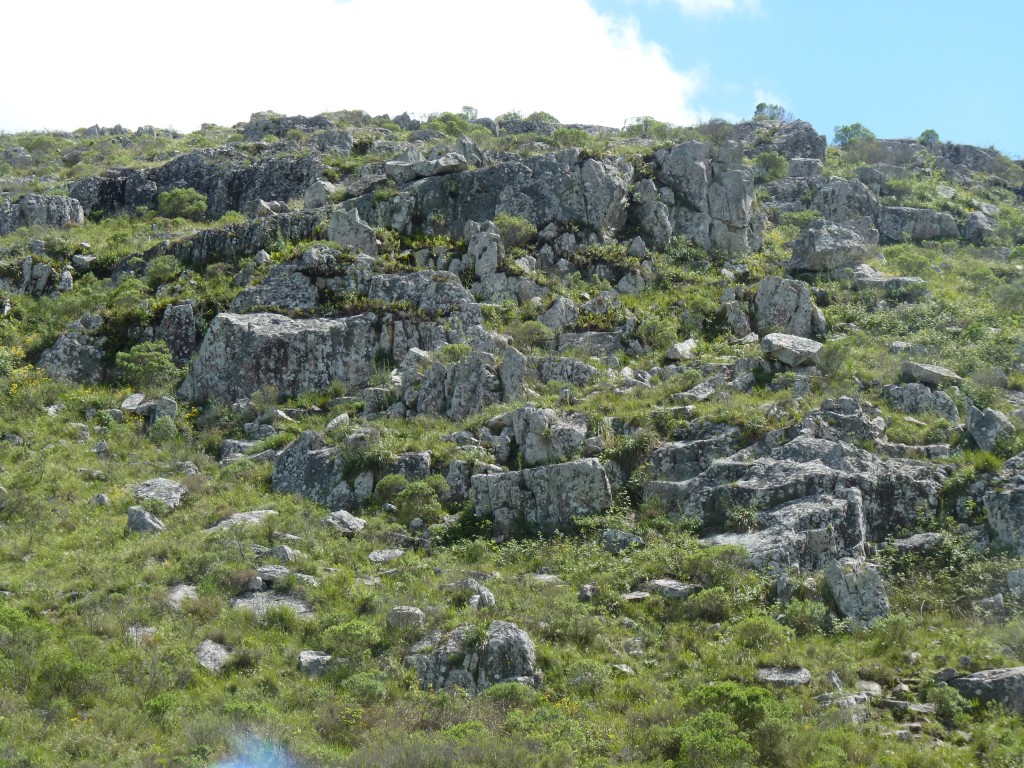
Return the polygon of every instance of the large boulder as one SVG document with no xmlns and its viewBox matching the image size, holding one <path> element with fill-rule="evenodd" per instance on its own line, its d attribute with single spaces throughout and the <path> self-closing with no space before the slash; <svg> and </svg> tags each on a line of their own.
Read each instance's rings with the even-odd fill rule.
<svg viewBox="0 0 1024 768">
<path fill-rule="evenodd" d="M 854 558 L 844 558 L 830 563 L 824 569 L 826 584 L 833 604 L 841 617 L 849 618 L 856 626 L 864 626 L 889 615 L 890 609 L 886 588 L 877 566 Z"/>
<path fill-rule="evenodd" d="M 563 419 L 553 410 L 526 406 L 517 410 L 511 414 L 512 427 L 517 450 L 525 466 L 532 466 L 566 461 L 583 452 L 587 434 L 586 424 L 578 420 Z"/>
<path fill-rule="evenodd" d="M 31 226 L 48 227 L 61 227 L 72 224 L 80 224 L 84 222 L 84 214 L 82 206 L 78 200 L 72 197 L 52 195 L 26 194 L 14 203 L 8 195 L 0 195 L 0 235 L 6 235 L 18 228 Z"/>
<path fill-rule="evenodd" d="M 196 349 L 196 326 L 194 310 L 192 302 L 185 302 L 167 307 L 164 312 L 158 332 L 159 336 L 167 345 L 175 362 L 180 364 L 187 362 Z"/>
<path fill-rule="evenodd" d="M 754 303 L 755 330 L 760 335 L 780 332 L 786 334 L 808 338 L 824 335 L 827 329 L 824 316 L 819 308 L 814 305 L 807 284 L 800 281 L 771 276 L 765 278 L 758 287 Z"/>
<path fill-rule="evenodd" d="M 823 218 L 857 232 L 866 243 L 873 244 L 878 242 L 878 233 L 876 226 L 880 205 L 874 194 L 860 181 L 834 177 L 830 177 L 814 185 L 818 188 L 811 206 L 819 212 Z"/>
<path fill-rule="evenodd" d="M 331 213 L 328 228 L 328 239 L 345 248 L 351 248 L 357 252 L 376 257 L 378 251 L 376 235 L 373 229 L 362 221 L 357 211 L 351 210 L 337 210 Z"/>
<path fill-rule="evenodd" d="M 792 248 L 793 256 L 786 268 L 791 272 L 829 272 L 836 270 L 855 267 L 865 261 L 870 255 L 870 247 L 856 231 L 842 225 L 819 219 L 802 231 Z"/>
<path fill-rule="evenodd" d="M 767 358 L 773 360 L 790 367 L 798 367 L 816 363 L 823 344 L 803 337 L 780 333 L 770 333 L 761 339 L 761 348 Z"/>
<path fill-rule="evenodd" d="M 899 386 L 890 386 L 883 389 L 883 394 L 892 409 L 905 413 L 911 414 L 934 413 L 943 417 L 948 421 L 955 424 L 959 421 L 959 414 L 956 405 L 946 393 L 938 390 L 934 390 L 924 384 L 914 382 Z"/>
<path fill-rule="evenodd" d="M 598 459 L 583 459 L 575 461 L 549 465 L 518 471 L 487 475 L 479 474 L 470 478 L 476 516 L 493 520 L 493 533 L 499 540 L 518 533 L 535 530 L 545 533 L 570 530 L 575 518 L 604 512 L 611 506 L 612 496 L 608 478 Z"/>
<path fill-rule="evenodd" d="M 466 625 L 446 634 L 437 632 L 431 634 L 423 641 L 413 646 L 405 659 L 406 666 L 414 670 L 422 688 L 429 690 L 462 689 L 471 694 L 479 693 L 496 684 L 513 682 L 535 687 L 541 683 L 542 675 L 537 666 L 535 645 L 526 633 L 514 624 L 502 621 L 494 621 L 489 626 L 483 638 L 478 637 L 472 626 Z"/>
<path fill-rule="evenodd" d="M 972 405 L 968 408 L 967 421 L 967 430 L 979 448 L 984 451 L 992 451 L 1000 441 L 1012 437 L 1016 430 L 1008 418 L 1001 412 L 988 407 L 983 411 Z"/>
<path fill-rule="evenodd" d="M 984 495 L 982 501 L 988 524 L 998 539 L 1007 544 L 1020 553 L 1024 553 L 1024 454 L 1020 454 L 1005 462 L 997 482 L 991 483 Z"/>
<path fill-rule="evenodd" d="M 38 362 L 38 367 L 46 371 L 47 375 L 57 380 L 84 383 L 97 383 L 102 380 L 104 373 L 104 355 L 101 346 L 103 339 L 98 339 L 76 331 L 60 335 L 52 346 L 43 352 Z"/>
<path fill-rule="evenodd" d="M 987 670 L 955 678 L 949 681 L 949 685 L 956 689 L 967 700 L 977 700 L 982 704 L 996 702 L 1024 716 L 1024 666 Z"/>
<path fill-rule="evenodd" d="M 879 231 L 883 242 L 892 243 L 912 242 L 948 238 L 960 238 L 960 233 L 955 220 L 949 213 L 929 209 L 897 206 L 881 207 L 879 218 Z"/>
<path fill-rule="evenodd" d="M 671 191 L 673 200 L 669 213 L 675 233 L 683 235 L 702 247 L 733 253 L 743 253 L 760 247 L 761 239 L 760 221 L 754 214 L 753 173 L 743 163 L 739 146 L 731 141 L 720 147 L 694 141 L 654 153 L 657 179 Z"/>
</svg>

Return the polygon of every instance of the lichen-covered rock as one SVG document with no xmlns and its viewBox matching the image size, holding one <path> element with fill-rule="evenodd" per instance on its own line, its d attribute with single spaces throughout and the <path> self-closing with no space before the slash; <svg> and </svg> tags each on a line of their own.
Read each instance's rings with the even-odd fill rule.
<svg viewBox="0 0 1024 768">
<path fill-rule="evenodd" d="M 535 645 L 525 632 L 512 623 L 494 620 L 489 626 L 484 637 L 479 637 L 472 626 L 462 626 L 448 634 L 433 633 L 423 641 L 413 646 L 405 660 L 406 666 L 414 670 L 422 688 L 430 690 L 460 688 L 474 695 L 498 683 L 516 682 L 533 687 L 540 685 L 543 676 L 537 666 Z"/>
<path fill-rule="evenodd" d="M 930 209 L 895 206 L 881 207 L 879 218 L 879 232 L 884 242 L 897 243 L 910 241 L 915 242 L 946 238 L 960 238 L 960 233 L 955 220 L 949 213 Z"/>
<path fill-rule="evenodd" d="M 709 528 L 722 527 L 732 510 L 754 510 L 759 521 L 753 534 L 728 534 L 733 537 L 749 536 L 753 539 L 731 538 L 720 543 L 737 543 L 772 555 L 767 561 L 816 562 L 830 552 L 855 554 L 865 540 L 879 541 L 900 529 L 919 525 L 921 516 L 935 512 L 948 469 L 928 463 L 882 458 L 834 438 L 834 427 L 809 418 L 798 430 L 772 434 L 754 445 L 713 463 L 696 477 L 680 481 L 654 480 L 645 487 L 645 496 L 658 499 L 671 518 L 688 517 Z M 817 437 L 818 430 L 834 439 Z"/>
<path fill-rule="evenodd" d="M 426 618 L 424 612 L 418 608 L 413 606 L 398 606 L 390 610 L 386 618 L 386 624 L 389 629 L 405 629 L 424 626 Z"/>
<path fill-rule="evenodd" d="M 299 669 L 302 674 L 308 677 L 316 678 L 320 678 L 324 676 L 328 670 L 333 657 L 329 654 L 317 651 L 309 650 L 302 650 L 299 655 Z"/>
<path fill-rule="evenodd" d="M 825 319 L 820 309 L 813 304 L 807 284 L 800 281 L 771 276 L 765 278 L 758 287 L 754 303 L 755 330 L 760 336 L 776 332 L 808 338 L 825 335 L 826 327 Z"/>
<path fill-rule="evenodd" d="M 288 263 L 273 266 L 267 276 L 256 284 L 247 287 L 232 300 L 230 310 L 236 313 L 243 313 L 258 310 L 311 310 L 318 306 L 319 296 L 313 281 L 295 265 Z"/>
<path fill-rule="evenodd" d="M 127 530 L 139 533 L 156 533 L 164 531 L 167 528 L 163 522 L 142 507 L 138 506 L 131 506 L 127 511 Z"/>
<path fill-rule="evenodd" d="M 957 423 L 959 419 L 959 413 L 952 399 L 944 392 L 932 389 L 922 383 L 909 383 L 901 386 L 890 386 L 883 389 L 883 394 L 891 407 L 901 412 L 911 414 L 934 413 L 943 417 L 951 423 Z"/>
<path fill-rule="evenodd" d="M 603 512 L 611 506 L 612 497 L 608 477 L 597 459 L 583 459 L 560 464 L 553 464 L 519 471 L 488 475 L 479 474 L 472 477 L 471 485 L 477 516 L 493 520 L 494 535 L 498 538 L 505 538 L 519 531 L 536 530 L 546 533 L 570 529 L 574 518 Z"/>
<path fill-rule="evenodd" d="M 817 273 L 856 267 L 867 259 L 871 252 L 870 247 L 858 233 L 852 229 L 829 221 L 817 220 L 802 231 L 792 247 L 793 257 L 786 266 L 791 273 L 808 272 Z"/>
<path fill-rule="evenodd" d="M 376 235 L 373 229 L 362 221 L 357 210 L 334 210 L 330 216 L 328 231 L 328 239 L 345 248 L 351 248 L 357 252 L 376 257 L 378 250 Z"/>
<path fill-rule="evenodd" d="M 158 333 L 160 339 L 166 343 L 175 362 L 179 364 L 187 362 L 196 349 L 196 335 L 197 331 L 193 306 L 193 302 L 185 302 L 167 307 L 164 311 Z"/>
<path fill-rule="evenodd" d="M 817 210 L 826 220 L 857 232 L 866 243 L 872 244 L 878 242 L 878 233 L 876 226 L 880 205 L 874 194 L 860 181 L 835 177 L 820 180 L 816 180 L 812 189 L 817 189 L 811 207 Z"/>
<path fill-rule="evenodd" d="M 988 524 L 998 539 L 1014 548 L 1018 552 L 1024 553 L 1024 454 L 1020 454 L 1005 462 L 997 482 L 990 484 L 983 497 L 982 501 Z"/>
<path fill-rule="evenodd" d="M 967 428 L 968 432 L 979 448 L 984 451 L 992 451 L 1000 440 L 1007 439 L 1013 436 L 1016 431 L 1009 419 L 1001 412 L 988 407 L 983 411 L 972 405 L 968 408 L 967 421 Z"/>
<path fill-rule="evenodd" d="M 82 224 L 84 220 L 84 211 L 79 201 L 73 197 L 52 195 L 26 194 L 14 203 L 8 195 L 0 195 L 0 235 L 6 235 L 18 228 L 31 226 L 48 227 L 61 227 L 71 224 Z"/>
<path fill-rule="evenodd" d="M 967 700 L 977 700 L 982 704 L 996 702 L 1024 716 L 1024 666 L 1008 668 L 987 670 L 952 679 L 949 683 Z"/>
<path fill-rule="evenodd" d="M 729 141 L 721 147 L 694 141 L 679 145 L 669 150 L 660 150 L 654 154 L 658 181 L 673 192 L 673 205 L 669 210 L 673 231 L 686 237 L 703 247 L 733 253 L 743 253 L 761 246 L 760 222 L 753 212 L 753 175 L 751 170 L 743 166 L 741 152 L 737 144 Z"/>
<path fill-rule="evenodd" d="M 904 361 L 901 368 L 901 374 L 905 380 L 922 383 L 936 388 L 961 383 L 963 379 L 952 371 L 944 367 L 910 361 Z"/>
<path fill-rule="evenodd" d="M 579 421 L 562 419 L 554 410 L 525 406 L 511 413 L 511 421 L 517 450 L 526 466 L 532 466 L 566 461 L 583 452 L 587 434 L 587 426 Z"/>
<path fill-rule="evenodd" d="M 208 639 L 202 642 L 198 647 L 195 652 L 198 663 L 207 670 L 214 673 L 219 673 L 234 659 L 234 654 L 225 646 L 212 640 Z"/>
<path fill-rule="evenodd" d="M 329 525 L 344 535 L 348 536 L 352 536 L 361 531 L 367 525 L 366 520 L 355 516 L 343 509 L 339 509 L 328 515 L 324 520 L 325 524 Z"/>
<path fill-rule="evenodd" d="M 152 501 L 157 502 L 172 510 L 180 506 L 188 495 L 188 488 L 180 482 L 160 477 L 144 481 L 135 487 L 135 498 L 140 501 Z"/>
<path fill-rule="evenodd" d="M 42 352 L 37 366 L 46 371 L 47 375 L 56 380 L 83 383 L 97 383 L 102 380 L 104 373 L 104 355 L 99 347 L 104 341 L 82 333 L 71 332 L 59 335 L 54 345 Z"/>
<path fill-rule="evenodd" d="M 877 566 L 854 558 L 844 558 L 830 563 L 824 569 L 826 583 L 833 603 L 840 616 L 851 619 L 856 625 L 863 626 L 889 615 L 890 609 L 886 588 Z"/>
<path fill-rule="evenodd" d="M 805 668 L 797 666 L 787 667 L 776 667 L 764 667 L 759 669 L 756 674 L 756 680 L 761 683 L 789 687 L 804 686 L 809 685 L 812 681 L 811 673 Z"/>
<path fill-rule="evenodd" d="M 761 339 L 761 348 L 767 358 L 778 362 L 790 367 L 797 367 L 816 363 L 822 347 L 820 343 L 803 337 L 780 333 L 770 333 Z"/>
</svg>

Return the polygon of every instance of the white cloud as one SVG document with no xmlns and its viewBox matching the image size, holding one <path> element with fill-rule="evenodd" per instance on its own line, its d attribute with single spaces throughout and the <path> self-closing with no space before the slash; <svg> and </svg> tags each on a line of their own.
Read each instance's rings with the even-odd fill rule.
<svg viewBox="0 0 1024 768">
<path fill-rule="evenodd" d="M 628 118 L 644 115 L 688 125 L 698 118 L 690 103 L 703 82 L 699 73 L 675 71 L 662 48 L 644 39 L 635 22 L 602 16 L 584 0 L 521 0 L 514 4 L 481 3 L 477 0 L 294 0 L 286 5 L 272 0 L 176 0 L 172 2 L 35 0 L 5 8 L 5 26 L 12 31 L 5 42 L 5 60 L 19 63 L 16 76 L 7 78 L 0 108 L 0 130 L 72 129 L 93 124 L 136 126 L 146 124 L 190 130 L 205 122 L 231 125 L 264 108 L 307 115 L 343 109 L 363 109 L 373 114 L 423 113 L 475 106 L 484 117 L 511 110 L 550 112 L 564 122 L 585 122 L 619 126 Z M 32 30 L 46 29 L 47 48 L 39 48 Z"/>
<path fill-rule="evenodd" d="M 760 0 L 672 0 L 686 15 L 703 18 L 738 11 L 745 11 L 750 12 L 760 10 Z"/>
</svg>

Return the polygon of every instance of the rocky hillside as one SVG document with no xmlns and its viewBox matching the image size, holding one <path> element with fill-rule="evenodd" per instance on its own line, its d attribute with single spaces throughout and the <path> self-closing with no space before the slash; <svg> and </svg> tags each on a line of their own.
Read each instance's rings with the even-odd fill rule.
<svg viewBox="0 0 1024 768">
<path fill-rule="evenodd" d="M 488 120 L 446 113 L 421 121 L 347 111 L 309 118 L 258 112 L 247 123 L 184 135 L 148 128 L 0 135 L 0 765 L 206 766 L 253 748 L 278 765 L 641 766 L 1018 766 L 1024 751 L 1024 168 L 993 149 L 847 132 L 835 147 L 806 122 L 763 119 L 677 128 L 645 117 L 624 129 L 562 125 L 545 113 Z"/>
</svg>

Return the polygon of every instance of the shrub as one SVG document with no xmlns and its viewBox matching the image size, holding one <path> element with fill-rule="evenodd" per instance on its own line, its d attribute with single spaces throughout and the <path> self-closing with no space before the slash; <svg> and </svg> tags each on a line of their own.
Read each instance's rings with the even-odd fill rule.
<svg viewBox="0 0 1024 768">
<path fill-rule="evenodd" d="M 408 480 L 404 476 L 397 474 L 390 474 L 383 477 L 376 485 L 375 492 L 380 501 L 384 503 L 393 503 L 397 497 L 409 484 Z"/>
<path fill-rule="evenodd" d="M 771 151 L 760 154 L 756 159 L 756 169 L 755 180 L 759 183 L 765 183 L 777 180 L 786 176 L 788 172 L 788 159 L 776 151 Z"/>
<path fill-rule="evenodd" d="M 170 350 L 162 340 L 153 342 L 144 342 L 133 347 L 127 352 L 119 352 L 116 356 L 116 367 L 120 379 L 126 384 L 134 388 L 145 388 L 156 391 L 167 390 L 176 383 L 180 376 L 180 371 L 173 361 Z"/>
<path fill-rule="evenodd" d="M 733 637 L 736 643 L 742 647 L 756 651 L 764 651 L 773 650 L 783 646 L 790 640 L 793 631 L 781 625 L 773 619 L 767 616 L 753 616 L 742 620 L 733 627 Z"/>
<path fill-rule="evenodd" d="M 850 125 L 836 126 L 834 130 L 834 144 L 845 148 L 862 141 L 870 141 L 876 138 L 875 134 L 869 129 L 860 123 L 855 123 Z"/>
<path fill-rule="evenodd" d="M 425 480 L 411 482 L 395 496 L 394 502 L 397 509 L 397 517 L 402 523 L 406 524 L 414 518 L 419 518 L 428 524 L 437 522 L 443 517 L 444 509 L 438 497 L 448 491 L 447 482 L 439 475 L 432 475 Z"/>
<path fill-rule="evenodd" d="M 531 320 L 522 323 L 511 330 L 513 344 L 517 349 L 526 350 L 533 348 L 542 348 L 555 338 L 555 332 L 539 321 Z"/>
<path fill-rule="evenodd" d="M 824 603 L 813 600 L 792 599 L 783 611 L 786 624 L 795 631 L 799 637 L 822 632 L 828 617 L 828 608 Z"/>
<path fill-rule="evenodd" d="M 755 107 L 755 111 L 753 117 L 754 120 L 769 120 L 783 122 L 789 122 L 793 120 L 793 114 L 780 105 L 761 102 Z"/>
<path fill-rule="evenodd" d="M 498 229 L 506 248 L 523 247 L 529 244 L 537 234 L 537 228 L 528 220 L 522 217 L 510 214 L 506 212 L 501 212 L 494 217 L 494 224 Z"/>
<path fill-rule="evenodd" d="M 927 129 L 920 134 L 918 141 L 925 146 L 931 147 L 939 143 L 939 134 L 933 129 Z"/>
<path fill-rule="evenodd" d="M 717 586 L 702 591 L 690 596 L 683 604 L 684 613 L 690 618 L 703 620 L 711 622 L 719 622 L 728 619 L 732 612 L 732 601 L 729 595 L 723 587 Z"/>
<path fill-rule="evenodd" d="M 368 622 L 360 619 L 356 619 L 340 625 L 332 626 L 323 633 L 323 644 L 326 649 L 338 655 L 353 658 L 366 654 L 370 654 L 379 648 L 382 641 L 380 629 Z"/>
<path fill-rule="evenodd" d="M 167 218 L 183 218 L 195 221 L 205 219 L 207 211 L 207 196 L 189 187 L 175 189 L 159 194 L 158 199 L 157 211 L 160 216 Z"/>
</svg>

